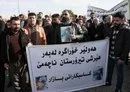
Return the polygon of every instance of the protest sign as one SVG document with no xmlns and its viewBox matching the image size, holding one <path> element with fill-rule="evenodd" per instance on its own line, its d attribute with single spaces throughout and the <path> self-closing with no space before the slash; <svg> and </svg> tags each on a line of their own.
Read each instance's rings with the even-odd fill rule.
<svg viewBox="0 0 130 92">
<path fill-rule="evenodd" d="M 62 44 L 60 45 L 56 45 L 36 46 L 26 47 L 27 53 L 28 63 L 30 75 L 31 80 L 32 92 L 67 92 L 94 87 L 104 85 L 106 77 L 107 69 L 108 53 L 109 43 L 108 39 L 106 39 L 104 40 L 90 42 L 80 43 Z"/>
</svg>

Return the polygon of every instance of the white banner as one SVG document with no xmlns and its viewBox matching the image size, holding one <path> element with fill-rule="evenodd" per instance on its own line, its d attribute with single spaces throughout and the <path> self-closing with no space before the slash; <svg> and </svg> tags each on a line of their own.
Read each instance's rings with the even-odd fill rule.
<svg viewBox="0 0 130 92">
<path fill-rule="evenodd" d="M 27 54 L 29 69 L 31 80 L 32 92 L 69 92 L 84 89 L 99 86 L 104 85 L 106 77 L 107 69 L 108 53 L 109 43 L 108 39 L 104 39 L 106 40 L 96 41 L 92 42 L 80 43 L 57 45 L 36 46 L 27 47 L 26 50 L 27 50 Z"/>
<path fill-rule="evenodd" d="M 91 12 L 95 12 L 98 18 L 99 16 L 99 18 L 102 17 L 104 15 L 115 14 L 116 12 L 120 12 L 124 13 L 125 17 L 128 19 L 130 19 L 130 0 L 124 0 L 109 10 L 108 11 L 97 7 L 89 6 L 88 5 L 87 15 L 89 16 Z"/>
</svg>

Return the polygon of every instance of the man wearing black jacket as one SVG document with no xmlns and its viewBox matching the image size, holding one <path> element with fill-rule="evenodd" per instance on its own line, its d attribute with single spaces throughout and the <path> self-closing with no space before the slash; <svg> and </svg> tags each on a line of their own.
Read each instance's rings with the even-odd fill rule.
<svg viewBox="0 0 130 92">
<path fill-rule="evenodd" d="M 123 70 L 124 64 L 127 60 L 128 57 L 128 53 L 130 49 L 130 28 L 123 23 L 124 16 L 125 15 L 120 12 L 117 12 L 117 13 L 113 15 L 113 22 L 114 26 L 112 28 L 112 34 L 110 38 L 110 49 L 109 56 L 108 65 L 108 69 L 107 76 L 106 85 L 111 85 L 112 76 L 114 67 L 115 63 L 117 67 L 117 80 L 115 92 L 122 92 L 123 78 L 124 80 Z"/>
<path fill-rule="evenodd" d="M 27 30 L 20 29 L 20 21 L 18 17 L 12 17 L 11 20 L 11 27 L 8 33 L 3 34 L 2 38 L 1 51 L 2 52 L 1 57 L 2 61 L 4 61 L 5 68 L 10 70 L 9 71 L 9 72 L 12 79 L 11 81 L 13 85 L 15 90 L 17 91 L 15 92 L 29 92 L 27 91 L 28 87 L 28 84 L 26 80 L 27 64 L 25 47 L 28 45 L 29 41 L 29 39 L 27 35 L 25 34 Z M 9 64 L 9 68 L 8 66 Z"/>
<path fill-rule="evenodd" d="M 81 31 L 75 23 L 73 23 L 73 14 L 71 10 L 63 10 L 62 13 L 61 18 L 61 22 L 57 28 L 56 27 L 55 34 L 55 40 L 56 44 L 67 43 L 75 42 L 79 42 L 83 40 L 83 37 L 84 33 L 82 29 Z"/>
</svg>

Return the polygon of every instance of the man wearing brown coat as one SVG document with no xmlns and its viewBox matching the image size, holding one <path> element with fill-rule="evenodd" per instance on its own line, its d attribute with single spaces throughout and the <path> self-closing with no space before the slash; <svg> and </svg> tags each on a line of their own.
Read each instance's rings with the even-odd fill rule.
<svg viewBox="0 0 130 92">
<path fill-rule="evenodd" d="M 28 31 L 27 35 L 29 36 L 30 40 L 30 41 L 32 44 L 33 45 L 46 45 L 47 44 L 46 37 L 43 27 L 36 25 L 36 14 L 34 13 L 29 13 L 28 16 L 28 25 L 24 28 Z"/>
</svg>

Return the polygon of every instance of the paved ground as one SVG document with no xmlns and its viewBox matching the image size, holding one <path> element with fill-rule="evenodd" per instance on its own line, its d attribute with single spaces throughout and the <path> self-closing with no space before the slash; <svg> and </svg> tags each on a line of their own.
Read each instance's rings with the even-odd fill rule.
<svg viewBox="0 0 130 92">
<path fill-rule="evenodd" d="M 115 82 L 116 78 L 115 73 L 114 71 L 113 82 L 111 86 L 102 86 L 94 88 L 81 90 L 79 91 L 74 91 L 77 92 L 114 92 L 115 86 L 115 84 L 116 80 Z M 130 62 L 129 65 L 125 65 L 125 70 L 124 68 L 125 73 L 124 71 L 125 75 L 123 76 L 125 76 L 123 88 L 123 92 L 130 92 Z M 6 87 L 5 90 L 5 92 L 14 92 L 12 88 L 11 87 L 9 88 Z M 8 82 L 8 78 L 6 78 L 6 86 Z"/>
<path fill-rule="evenodd" d="M 112 86 L 103 86 L 89 89 L 85 89 L 80 91 L 75 91 L 78 92 L 114 92 L 115 87 L 116 83 L 115 79 L 116 81 L 115 71 L 114 73 Z M 125 78 L 124 81 L 123 90 L 121 91 L 126 92 L 130 92 L 130 62 L 129 65 L 125 65 L 125 70 L 124 68 L 125 74 L 124 73 Z M 116 69 L 115 70 L 116 72 Z"/>
</svg>

